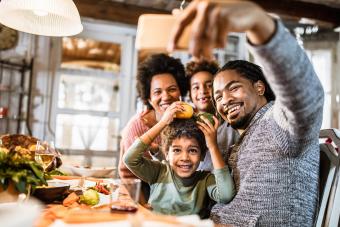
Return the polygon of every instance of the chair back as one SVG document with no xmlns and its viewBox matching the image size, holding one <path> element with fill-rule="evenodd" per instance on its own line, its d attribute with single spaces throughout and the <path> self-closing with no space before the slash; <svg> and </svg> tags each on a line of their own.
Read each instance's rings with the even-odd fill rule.
<svg viewBox="0 0 340 227">
<path fill-rule="evenodd" d="M 325 142 L 320 143 L 320 179 L 319 183 L 320 195 L 321 200 L 320 200 L 318 213 L 315 227 L 334 227 L 338 226 L 339 222 L 340 214 L 340 187 L 339 174 L 340 160 L 338 152 L 336 149 L 336 147 L 340 148 L 340 131 L 336 129 L 324 129 L 320 131 L 319 139 L 331 139 L 331 141 Z"/>
</svg>

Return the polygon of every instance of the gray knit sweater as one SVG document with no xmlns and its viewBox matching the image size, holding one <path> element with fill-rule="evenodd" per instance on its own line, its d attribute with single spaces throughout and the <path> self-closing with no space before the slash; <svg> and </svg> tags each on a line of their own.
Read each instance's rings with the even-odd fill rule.
<svg viewBox="0 0 340 227">
<path fill-rule="evenodd" d="M 267 79 L 276 96 L 276 101 L 269 103 L 258 111 L 245 131 L 240 137 L 239 141 L 232 150 L 228 162 L 233 174 L 237 190 L 237 194 L 230 204 L 218 204 L 213 207 L 211 218 L 218 223 L 228 223 L 237 226 L 312 226 L 318 199 L 319 153 L 318 135 L 321 126 L 324 92 L 309 60 L 295 40 L 285 29 L 281 22 L 277 22 L 276 33 L 268 43 L 262 46 L 249 47 L 254 56 L 263 67 Z"/>
</svg>

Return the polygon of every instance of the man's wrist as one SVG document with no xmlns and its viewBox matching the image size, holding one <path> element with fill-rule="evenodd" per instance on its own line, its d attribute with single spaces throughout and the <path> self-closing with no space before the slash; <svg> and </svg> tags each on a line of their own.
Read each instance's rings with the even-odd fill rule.
<svg viewBox="0 0 340 227">
<path fill-rule="evenodd" d="M 254 45 L 263 45 L 270 41 L 271 37 L 275 34 L 276 28 L 276 24 L 273 18 L 266 14 L 264 14 L 261 18 L 258 23 L 255 23 L 254 27 L 250 30 L 246 32 L 249 42 Z"/>
</svg>

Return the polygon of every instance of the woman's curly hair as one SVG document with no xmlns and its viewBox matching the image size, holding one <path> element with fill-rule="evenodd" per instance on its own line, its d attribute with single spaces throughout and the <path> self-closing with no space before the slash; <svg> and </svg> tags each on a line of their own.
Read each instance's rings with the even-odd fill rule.
<svg viewBox="0 0 340 227">
<path fill-rule="evenodd" d="M 167 155 L 170 147 L 172 144 L 173 140 L 184 137 L 188 138 L 192 138 L 196 140 L 197 141 L 201 151 L 201 157 L 205 157 L 205 154 L 207 150 L 208 150 L 203 132 L 199 129 L 194 119 L 190 118 L 192 119 L 174 119 L 174 121 L 167 126 L 162 132 L 161 136 L 162 142 L 162 150 L 165 155 Z"/>
<path fill-rule="evenodd" d="M 213 75 L 219 70 L 219 66 L 218 66 L 217 62 L 213 61 L 208 61 L 204 60 L 199 62 L 192 61 L 186 64 L 186 77 L 190 80 L 192 76 L 199 72 L 205 71 L 210 73 Z"/>
<path fill-rule="evenodd" d="M 151 83 L 152 77 L 158 74 L 168 73 L 174 76 L 180 90 L 181 96 L 185 96 L 188 90 L 188 81 L 185 76 L 185 72 L 184 67 L 180 60 L 169 56 L 165 54 L 155 54 L 150 56 L 144 61 L 139 65 L 137 75 L 137 86 L 136 86 L 139 96 L 143 102 L 148 108 L 148 109 L 152 109 L 152 107 L 147 100 L 150 98 L 150 93 Z"/>
</svg>

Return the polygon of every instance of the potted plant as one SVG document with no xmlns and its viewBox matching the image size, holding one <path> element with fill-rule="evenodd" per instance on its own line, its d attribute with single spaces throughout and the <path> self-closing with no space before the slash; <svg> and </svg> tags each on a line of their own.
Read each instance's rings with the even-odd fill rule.
<svg viewBox="0 0 340 227">
<path fill-rule="evenodd" d="M 22 193 L 29 194 L 37 186 L 42 185 L 46 185 L 46 181 L 45 179 L 43 170 L 41 165 L 34 161 L 34 153 L 33 153 L 27 149 L 20 146 L 16 146 L 15 148 L 8 149 L 4 147 L 0 147 L 0 202 L 9 202 L 17 199 L 17 194 Z"/>
</svg>

